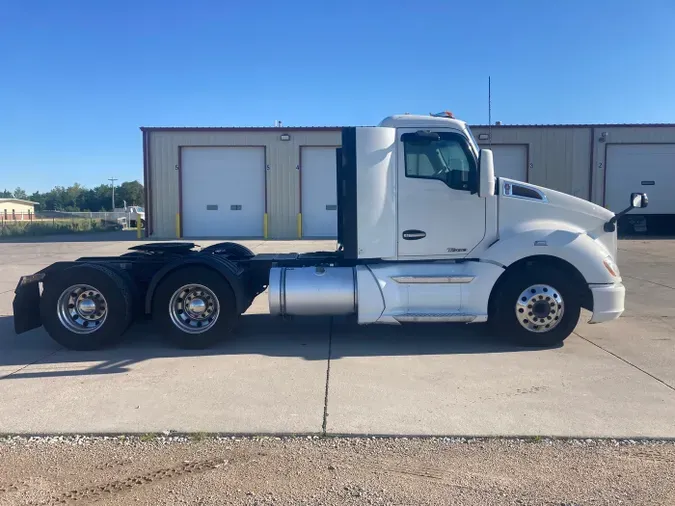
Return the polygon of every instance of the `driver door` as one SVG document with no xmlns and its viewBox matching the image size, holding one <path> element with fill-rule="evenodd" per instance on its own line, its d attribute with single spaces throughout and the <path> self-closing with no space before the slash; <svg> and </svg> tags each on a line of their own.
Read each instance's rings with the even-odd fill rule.
<svg viewBox="0 0 675 506">
<path fill-rule="evenodd" d="M 403 129 L 397 134 L 398 180 L 398 259 L 426 257 L 443 258 L 461 258 L 466 256 L 484 239 L 486 227 L 486 200 L 479 197 L 477 193 L 478 170 L 476 157 L 463 134 L 458 130 L 444 131 L 419 132 L 415 129 Z"/>
</svg>

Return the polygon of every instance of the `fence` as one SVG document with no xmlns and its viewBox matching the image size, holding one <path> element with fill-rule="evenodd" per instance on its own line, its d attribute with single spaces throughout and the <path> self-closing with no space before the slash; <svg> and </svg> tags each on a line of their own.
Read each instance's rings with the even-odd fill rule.
<svg viewBox="0 0 675 506">
<path fill-rule="evenodd" d="M 31 211 L 23 211 L 17 212 L 14 210 L 10 210 L 5 209 L 0 212 L 0 220 L 5 221 L 33 221 L 35 214 Z"/>
<path fill-rule="evenodd" d="M 120 224 L 127 228 L 131 221 L 131 213 L 126 211 L 96 212 L 76 212 L 54 211 L 50 212 L 44 213 L 44 216 L 48 214 L 57 219 L 81 219 L 98 220 L 102 222 Z"/>
<path fill-rule="evenodd" d="M 39 213 L 35 213 L 31 211 L 18 212 L 5 210 L 0 212 L 0 226 L 4 226 L 20 222 L 24 224 L 31 223 L 40 223 L 56 225 L 56 224 L 71 221 L 85 220 L 99 223 L 103 225 L 119 225 L 126 229 L 130 226 L 131 220 L 131 213 L 125 211 L 103 212 L 76 212 L 54 211 L 47 211 Z"/>
</svg>

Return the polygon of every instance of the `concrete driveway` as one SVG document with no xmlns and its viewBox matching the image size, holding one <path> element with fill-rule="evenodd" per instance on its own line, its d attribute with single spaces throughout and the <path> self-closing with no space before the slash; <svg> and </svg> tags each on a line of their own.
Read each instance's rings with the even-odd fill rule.
<svg viewBox="0 0 675 506">
<path fill-rule="evenodd" d="M 520 435 L 638 437 L 675 437 L 675 240 L 621 240 L 619 264 L 628 290 L 627 311 L 619 321 L 593 326 L 582 323 L 562 348 L 543 350 L 519 349 L 488 333 L 483 325 L 380 326 L 360 327 L 347 320 L 326 318 L 283 320 L 267 316 L 267 299 L 262 295 L 244 317 L 235 337 L 209 351 L 188 352 L 165 345 L 150 324 L 136 325 L 118 347 L 100 352 L 73 352 L 62 349 L 40 329 L 16 337 L 11 315 L 12 292 L 20 275 L 33 272 L 55 261 L 85 255 L 117 255 L 136 242 L 72 239 L 68 243 L 55 240 L 27 243 L 0 243 L 0 433 L 99 433 L 179 431 L 183 432 L 450 435 Z M 256 251 L 303 251 L 335 248 L 332 242 L 241 241 Z"/>
</svg>

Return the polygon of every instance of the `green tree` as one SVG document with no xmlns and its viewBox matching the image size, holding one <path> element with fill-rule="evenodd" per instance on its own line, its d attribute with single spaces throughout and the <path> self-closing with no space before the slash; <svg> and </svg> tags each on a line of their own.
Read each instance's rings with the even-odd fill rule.
<svg viewBox="0 0 675 506">
<path fill-rule="evenodd" d="M 131 181 L 122 183 L 119 188 L 116 188 L 116 201 L 119 196 L 120 201 L 126 201 L 127 205 L 144 205 L 144 187 L 139 181 Z M 121 206 L 122 202 L 119 202 L 118 206 Z"/>
<path fill-rule="evenodd" d="M 83 204 L 82 199 L 85 189 L 79 183 L 75 183 L 69 187 L 65 190 L 67 202 L 67 207 L 69 207 L 73 210 L 80 210 L 80 205 Z"/>
<path fill-rule="evenodd" d="M 109 185 L 102 184 L 93 189 L 89 190 L 87 194 L 86 207 L 90 210 L 96 212 L 110 210 L 111 204 L 111 195 L 112 191 Z"/>
<path fill-rule="evenodd" d="M 45 193 L 37 191 L 29 196 L 23 189 L 17 187 L 13 193 L 6 190 L 0 192 L 0 198 L 19 198 L 32 200 L 38 203 L 38 211 L 58 210 L 67 211 L 111 211 L 111 185 L 102 184 L 94 188 L 89 189 L 77 183 L 68 187 L 58 186 Z M 123 201 L 127 201 L 127 205 L 144 205 L 144 187 L 139 181 L 128 181 L 115 188 L 115 196 L 117 207 L 121 206 Z"/>
<path fill-rule="evenodd" d="M 27 200 L 28 196 L 26 192 L 26 191 L 19 187 L 17 187 L 14 191 L 13 196 L 14 198 Z"/>
<path fill-rule="evenodd" d="M 42 211 L 46 209 L 45 205 L 46 201 L 46 194 L 41 193 L 38 191 L 36 191 L 27 198 L 32 201 L 39 203 L 36 206 L 36 212 L 38 212 Z"/>
<path fill-rule="evenodd" d="M 66 206 L 68 206 L 68 196 L 65 187 L 61 186 L 57 186 L 53 189 L 47 193 L 46 205 L 46 209 L 51 210 L 65 210 Z"/>
</svg>

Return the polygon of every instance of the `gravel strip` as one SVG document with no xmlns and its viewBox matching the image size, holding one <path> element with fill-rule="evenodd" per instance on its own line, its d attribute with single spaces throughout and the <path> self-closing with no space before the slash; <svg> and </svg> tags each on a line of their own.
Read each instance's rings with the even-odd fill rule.
<svg viewBox="0 0 675 506">
<path fill-rule="evenodd" d="M 126 436 L 0 436 L 0 505 L 102 504 L 195 505 L 348 505 L 365 504 L 398 505 L 436 504 L 577 506 L 586 505 L 675 505 L 675 441 L 595 439 L 550 439 L 428 438 L 250 437 L 168 433 Z"/>
</svg>

